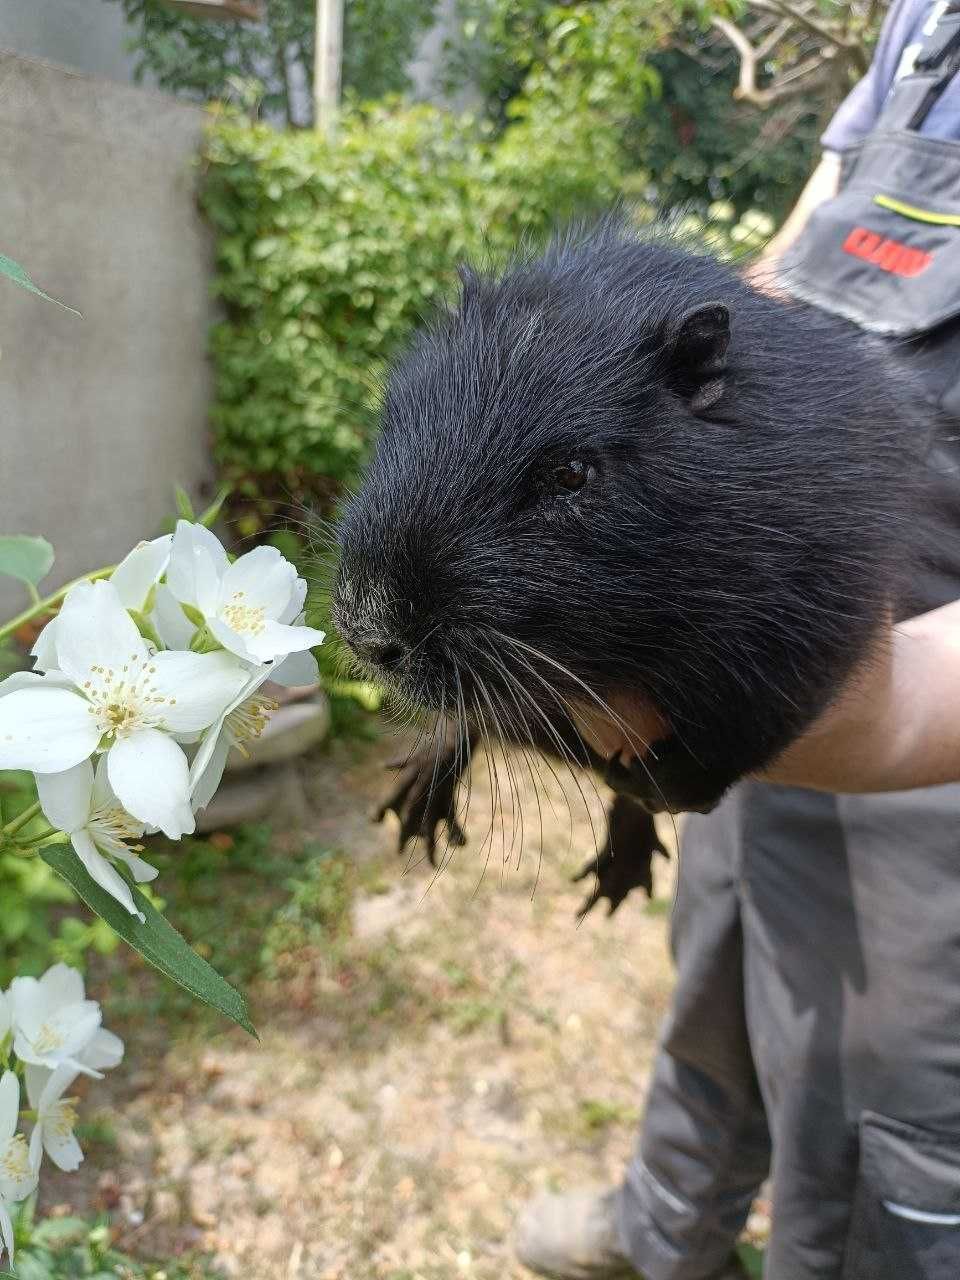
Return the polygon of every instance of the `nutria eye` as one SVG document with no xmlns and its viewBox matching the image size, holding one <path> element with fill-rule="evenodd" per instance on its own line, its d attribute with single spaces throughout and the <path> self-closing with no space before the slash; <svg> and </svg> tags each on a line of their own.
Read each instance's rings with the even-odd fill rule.
<svg viewBox="0 0 960 1280">
<path fill-rule="evenodd" d="M 596 469 L 592 464 L 579 460 L 571 460 L 553 468 L 552 473 L 553 482 L 558 488 L 568 492 L 577 492 L 583 489 L 585 485 L 595 477 Z"/>
</svg>

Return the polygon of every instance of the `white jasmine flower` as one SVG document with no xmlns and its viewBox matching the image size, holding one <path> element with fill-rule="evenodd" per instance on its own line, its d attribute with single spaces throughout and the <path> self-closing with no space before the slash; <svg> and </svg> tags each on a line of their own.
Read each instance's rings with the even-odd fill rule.
<svg viewBox="0 0 960 1280">
<path fill-rule="evenodd" d="M 38 795 L 43 813 L 53 826 L 69 835 L 74 849 L 90 876 L 132 914 L 143 917 L 136 909 L 128 884 L 112 865 L 116 860 L 125 863 L 138 884 L 154 880 L 158 871 L 137 855 L 138 844 L 131 849 L 126 842 L 140 839 L 145 826 L 126 813 L 110 786 L 108 778 L 108 756 L 102 755 L 95 769 L 88 760 L 62 773 L 36 775 Z"/>
<path fill-rule="evenodd" d="M 84 1160 L 83 1152 L 74 1133 L 77 1117 L 76 1098 L 63 1098 L 65 1091 L 75 1081 L 77 1073 L 70 1066 L 62 1066 L 53 1071 L 30 1064 L 24 1072 L 29 1106 L 38 1113 L 29 1143 L 29 1161 L 34 1172 L 39 1171 L 44 1151 L 58 1168 L 66 1172 L 74 1172 Z"/>
<path fill-rule="evenodd" d="M 14 1232 L 9 1206 L 23 1200 L 35 1190 L 38 1182 L 37 1171 L 32 1167 L 26 1139 L 17 1131 L 20 1101 L 20 1084 L 15 1074 L 8 1070 L 0 1078 L 0 1239 L 7 1252 L 11 1266 L 14 1261 Z"/>
<path fill-rule="evenodd" d="M 175 532 L 166 580 L 172 594 L 182 604 L 200 612 L 212 636 L 229 651 L 245 661 L 259 665 L 313 648 L 323 642 L 324 632 L 301 625 L 307 583 L 299 577 L 294 566 L 274 548 L 261 545 L 230 563 L 220 542 L 203 526 L 180 521 Z"/>
<path fill-rule="evenodd" d="M 115 588 L 124 608 L 138 612 L 145 611 L 151 595 L 165 571 L 169 559 L 172 534 L 139 543 L 115 569 L 109 580 Z M 38 670 L 49 672 L 57 668 L 56 638 L 60 615 L 51 620 L 41 631 L 31 652 Z"/>
<path fill-rule="evenodd" d="M 54 1070 L 61 1066 L 68 1066 L 76 1073 L 101 1078 L 100 1068 L 83 1061 L 84 1051 L 89 1052 L 100 1027 L 102 1013 L 98 1003 L 85 998 L 83 978 L 77 970 L 60 963 L 51 967 L 41 978 L 19 977 L 12 979 L 9 995 L 13 1018 L 14 1040 L 13 1051 L 22 1062 Z"/>
<path fill-rule="evenodd" d="M 99 749 L 107 753 L 109 783 L 126 812 L 175 839 L 195 829 L 189 802 L 189 774 L 186 758 L 175 737 L 194 734 L 212 725 L 246 682 L 249 673 L 227 653 L 150 652 L 110 582 L 80 583 L 69 591 L 58 619 L 56 653 L 58 670 L 0 697 L 0 768 L 29 769 L 38 774 L 63 773 Z"/>
<path fill-rule="evenodd" d="M 232 703 L 227 706 L 221 716 L 205 733 L 191 765 L 190 771 L 192 804 L 195 810 L 206 808 L 220 784 L 231 748 L 235 747 L 244 753 L 246 743 L 260 736 L 271 714 L 278 706 L 276 701 L 259 693 L 260 686 L 272 675 L 270 667 L 261 667 L 254 670 L 247 683 Z"/>
</svg>

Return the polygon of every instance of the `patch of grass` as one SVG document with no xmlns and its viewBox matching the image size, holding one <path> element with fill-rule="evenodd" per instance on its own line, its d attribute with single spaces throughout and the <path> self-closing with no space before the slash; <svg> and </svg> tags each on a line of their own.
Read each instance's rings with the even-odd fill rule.
<svg viewBox="0 0 960 1280">
<path fill-rule="evenodd" d="M 271 977 L 281 976 L 297 963 L 297 956 L 305 950 L 325 952 L 336 958 L 351 930 L 351 910 L 355 885 L 352 866 L 343 857 L 324 851 L 310 854 L 299 874 L 285 880 L 288 900 L 276 913 L 264 934 L 261 956 L 266 974 Z"/>
<path fill-rule="evenodd" d="M 455 1035 L 465 1036 L 489 1026 L 497 1026 L 502 1043 L 510 1042 L 510 1020 L 517 1014 L 524 1014 L 537 1023 L 558 1030 L 553 1014 L 536 1005 L 527 997 L 524 987 L 524 967 L 515 960 L 500 978 L 493 980 L 478 975 L 456 962 L 445 962 L 441 967 L 451 992 L 442 1003 L 441 1014 Z"/>
<path fill-rule="evenodd" d="M 98 1111 L 81 1120 L 76 1127 L 76 1135 L 82 1146 L 88 1152 L 94 1148 L 98 1148 L 104 1151 L 116 1149 L 118 1144 L 116 1129 L 111 1113 L 103 1111 Z"/>
<path fill-rule="evenodd" d="M 584 1130 L 591 1134 L 601 1132 L 613 1126 L 626 1125 L 633 1127 L 639 1122 L 639 1114 L 634 1107 L 598 1099 L 583 1099 L 578 1105 L 578 1119 Z"/>
<path fill-rule="evenodd" d="M 301 946 L 308 932 L 315 943 L 325 931 L 341 928 L 336 912 L 349 913 L 349 897 L 344 890 L 343 861 L 312 844 L 293 844 L 274 838 L 268 826 L 257 825 L 173 844 L 160 841 L 151 846 L 150 859 L 160 870 L 154 899 L 175 926 L 230 983 L 243 990 L 272 973 L 285 949 Z M 115 1019 L 193 1028 L 218 1022 L 217 1017 L 181 990 L 158 976 L 126 949 L 110 970 L 111 1014 Z"/>
<path fill-rule="evenodd" d="M 616 1102 L 593 1098 L 580 1099 L 575 1107 L 549 1113 L 545 1118 L 546 1125 L 559 1135 L 573 1142 L 581 1142 L 597 1139 L 613 1128 L 624 1126 L 632 1128 L 639 1124 L 640 1114 L 636 1108 Z"/>
<path fill-rule="evenodd" d="M 35 1201 L 32 1197 L 14 1209 L 14 1228 L 17 1245 L 16 1272 L 0 1269 L 0 1277 L 15 1280 L 76 1280 L 80 1277 L 90 1277 L 95 1280 L 215 1280 L 216 1273 L 202 1257 L 185 1257 L 169 1262 L 137 1260 L 114 1247 L 112 1229 L 105 1215 L 92 1220 L 71 1216 L 51 1217 L 38 1221 L 33 1214 Z"/>
<path fill-rule="evenodd" d="M 447 1023 L 456 1035 L 468 1035 L 484 1026 L 502 1019 L 504 1012 L 502 1003 L 468 998 L 451 1002 L 445 1015 Z"/>
</svg>

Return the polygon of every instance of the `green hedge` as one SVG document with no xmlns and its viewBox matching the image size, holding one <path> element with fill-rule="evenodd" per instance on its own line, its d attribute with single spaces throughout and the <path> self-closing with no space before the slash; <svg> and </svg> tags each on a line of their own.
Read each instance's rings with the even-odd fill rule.
<svg viewBox="0 0 960 1280">
<path fill-rule="evenodd" d="M 313 132 L 280 132 L 230 116 L 215 116 L 206 146 L 203 206 L 217 233 L 217 289 L 227 316 L 213 331 L 212 350 L 218 383 L 214 422 L 218 460 L 246 506 L 241 512 L 240 533 L 255 534 L 285 502 L 328 502 L 354 473 L 368 445 L 385 365 L 421 318 L 454 283 L 456 263 L 465 258 L 496 263 L 525 238 L 539 237 L 555 223 L 586 207 L 609 204 L 620 187 L 620 154 L 610 133 L 584 112 L 573 116 L 532 114 L 494 141 L 475 124 L 430 107 L 385 103 L 346 116 L 334 146 Z"/>
</svg>

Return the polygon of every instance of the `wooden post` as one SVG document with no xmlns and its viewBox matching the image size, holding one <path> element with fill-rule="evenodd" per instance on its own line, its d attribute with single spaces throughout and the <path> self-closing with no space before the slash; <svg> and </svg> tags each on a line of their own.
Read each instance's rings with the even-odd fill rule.
<svg viewBox="0 0 960 1280">
<path fill-rule="evenodd" d="M 339 107 L 342 53 L 343 0 L 316 0 L 316 21 L 314 75 L 314 126 L 330 139 L 334 137 Z"/>
</svg>

